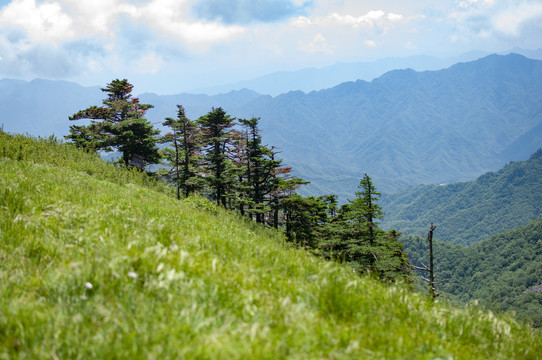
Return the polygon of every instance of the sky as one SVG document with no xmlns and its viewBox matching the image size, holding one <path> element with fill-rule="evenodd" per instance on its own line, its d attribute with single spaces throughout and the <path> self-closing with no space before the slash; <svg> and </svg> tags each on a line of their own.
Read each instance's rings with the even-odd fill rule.
<svg viewBox="0 0 542 360">
<path fill-rule="evenodd" d="M 444 58 L 475 50 L 502 52 L 515 48 L 542 49 L 542 0 L 87 0 L 0 0 L 0 77 L 27 80 L 38 78 L 74 81 L 86 86 L 102 86 L 116 78 L 126 78 L 135 85 L 135 92 L 154 92 L 158 94 L 171 94 L 249 79 L 274 72 L 326 66 L 341 62 L 371 61 L 382 58 L 425 54 Z"/>
</svg>

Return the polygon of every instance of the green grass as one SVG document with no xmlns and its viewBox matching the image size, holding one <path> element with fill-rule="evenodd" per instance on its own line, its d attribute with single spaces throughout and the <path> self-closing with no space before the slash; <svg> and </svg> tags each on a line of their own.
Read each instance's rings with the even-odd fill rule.
<svg viewBox="0 0 542 360">
<path fill-rule="evenodd" d="M 143 359 L 536 359 L 542 351 L 542 336 L 534 330 L 519 324 L 509 317 L 498 317 L 474 306 L 463 309 L 432 302 L 402 286 L 386 286 L 368 277 L 360 278 L 346 267 L 317 259 L 286 244 L 281 234 L 216 208 L 201 199 L 175 200 L 166 187 L 150 180 L 143 174 L 119 170 L 97 158 L 53 141 L 10 136 L 0 133 L 0 359 L 25 358 L 76 359 L 108 358 Z"/>
</svg>

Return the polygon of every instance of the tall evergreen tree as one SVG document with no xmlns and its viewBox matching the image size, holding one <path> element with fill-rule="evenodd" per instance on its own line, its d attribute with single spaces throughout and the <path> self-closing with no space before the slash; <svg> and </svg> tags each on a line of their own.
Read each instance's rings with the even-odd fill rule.
<svg viewBox="0 0 542 360">
<path fill-rule="evenodd" d="M 201 185 L 200 177 L 197 175 L 200 158 L 199 154 L 201 149 L 201 133 L 197 124 L 186 117 L 184 109 L 182 105 L 177 105 L 178 110 L 176 119 L 170 118 L 165 118 L 164 126 L 171 128 L 171 132 L 169 132 L 160 139 L 160 142 L 172 144 L 173 148 L 167 148 L 162 151 L 165 158 L 172 167 L 170 172 L 175 177 L 177 186 L 177 198 L 180 198 L 181 190 L 186 197 L 200 189 Z"/>
<path fill-rule="evenodd" d="M 369 176 L 365 174 L 361 180 L 359 187 L 361 191 L 356 192 L 356 198 L 343 206 L 337 211 L 334 198 L 327 198 L 328 213 L 337 213 L 328 222 L 324 229 L 320 246 L 321 252 L 324 257 L 350 263 L 359 273 L 371 272 L 386 281 L 410 280 L 410 266 L 407 258 L 402 249 L 403 245 L 398 241 L 398 234 L 394 231 L 387 233 L 379 228 L 376 220 L 383 218 L 383 212 L 377 203 L 379 194 L 375 189 Z"/>
<path fill-rule="evenodd" d="M 126 79 L 122 80 L 116 79 L 100 90 L 107 94 L 107 98 L 103 102 L 103 106 L 92 106 L 76 113 L 69 118 L 71 120 L 90 119 L 91 123 L 87 126 L 70 126 L 70 135 L 65 137 L 74 142 L 78 147 L 94 151 L 103 150 L 110 151 L 115 149 L 121 151 L 123 161 L 126 166 L 133 164 L 140 158 L 143 162 L 152 163 L 157 163 L 160 157 L 156 144 L 156 136 L 159 132 L 144 118 L 146 111 L 154 106 L 147 104 L 141 104 L 138 98 L 133 98 L 131 93 L 134 87 Z"/>
<path fill-rule="evenodd" d="M 247 128 L 246 151 L 246 180 L 249 190 L 250 202 L 252 206 L 251 211 L 255 216 L 258 223 L 264 222 L 264 213 L 270 210 L 266 203 L 269 202 L 268 195 L 277 188 L 277 183 L 275 175 L 277 170 L 281 164 L 281 160 L 275 160 L 271 150 L 267 147 L 262 145 L 262 140 L 258 125 L 259 118 L 253 118 L 249 120 L 245 119 L 238 120 Z"/>
<path fill-rule="evenodd" d="M 232 184 L 232 166 L 231 162 L 228 158 L 228 153 L 232 145 L 232 128 L 235 124 L 234 119 L 229 116 L 221 107 L 213 109 L 208 113 L 197 120 L 201 128 L 202 134 L 203 145 L 205 149 L 204 161 L 210 173 L 206 177 L 214 197 L 218 205 L 222 205 L 227 208 L 227 192 Z"/>
<path fill-rule="evenodd" d="M 356 198 L 353 200 L 349 200 L 350 204 L 350 210 L 351 218 L 359 225 L 363 225 L 367 227 L 369 235 L 369 242 L 373 245 L 375 238 L 375 234 L 377 227 L 376 220 L 382 219 L 384 215 L 381 208 L 377 203 L 378 200 L 381 194 L 375 190 L 371 179 L 366 173 L 360 181 L 358 188 L 362 190 L 356 192 Z"/>
</svg>

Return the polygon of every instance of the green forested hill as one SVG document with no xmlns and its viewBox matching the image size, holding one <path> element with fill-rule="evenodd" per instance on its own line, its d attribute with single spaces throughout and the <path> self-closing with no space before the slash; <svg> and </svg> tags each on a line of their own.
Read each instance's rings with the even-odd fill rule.
<svg viewBox="0 0 542 360">
<path fill-rule="evenodd" d="M 447 281 L 437 287 L 447 295 L 451 295 L 455 299 L 466 302 L 476 299 L 483 305 L 497 311 L 514 311 L 520 319 L 533 323 L 538 327 L 542 326 L 542 291 L 538 288 L 542 283 L 542 219 L 538 219 L 525 226 L 501 233 L 467 247 L 439 241 L 434 242 L 435 264 L 438 268 L 436 278 Z M 424 237 L 416 236 L 407 236 L 402 239 L 409 257 L 414 264 L 419 266 L 422 262 L 427 264 L 427 242 Z M 437 239 L 441 227 L 437 226 L 435 233 Z"/>
<path fill-rule="evenodd" d="M 474 181 L 437 186 L 419 186 L 393 195 L 383 196 L 381 202 L 386 215 L 382 224 L 384 228 L 400 229 L 404 234 L 426 234 L 429 224 L 433 222 L 439 225 L 439 239 L 467 245 L 497 233 L 523 225 L 542 216 L 542 150 L 538 150 L 529 160 L 510 163 L 498 172 L 486 173 Z"/>
<path fill-rule="evenodd" d="M 472 359 L 536 359 L 542 351 L 542 338 L 539 333 L 514 321 L 473 307 L 463 309 L 432 302 L 402 286 L 386 286 L 368 277 L 360 277 L 346 267 L 320 260 L 285 243 L 281 234 L 216 208 L 201 199 L 175 200 L 164 187 L 139 173 L 122 170 L 53 140 L 34 140 L 0 133 L 0 358 L 133 359 L 300 359 L 449 358 Z"/>
</svg>

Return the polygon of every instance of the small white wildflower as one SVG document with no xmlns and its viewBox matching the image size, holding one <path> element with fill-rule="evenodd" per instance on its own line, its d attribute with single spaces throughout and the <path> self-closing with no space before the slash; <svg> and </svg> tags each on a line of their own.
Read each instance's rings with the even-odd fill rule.
<svg viewBox="0 0 542 360">
<path fill-rule="evenodd" d="M 131 279 L 135 279 L 139 276 L 134 272 L 131 271 L 127 273 L 128 277 L 133 278 Z"/>
<path fill-rule="evenodd" d="M 90 290 L 91 289 L 93 289 L 93 284 L 89 282 L 85 282 L 85 287 Z"/>
</svg>

